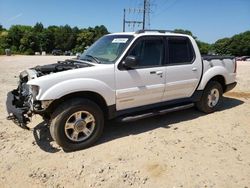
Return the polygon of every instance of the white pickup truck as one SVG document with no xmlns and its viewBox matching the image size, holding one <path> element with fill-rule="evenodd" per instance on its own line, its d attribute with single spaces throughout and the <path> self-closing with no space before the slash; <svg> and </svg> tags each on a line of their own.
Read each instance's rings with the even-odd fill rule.
<svg viewBox="0 0 250 188">
<path fill-rule="evenodd" d="M 234 57 L 208 56 L 202 57 L 195 41 L 191 36 L 168 31 L 154 30 L 142 30 L 132 33 L 117 33 L 104 36 L 97 41 L 77 59 L 72 59 L 45 66 L 38 66 L 21 72 L 19 88 L 8 93 L 7 108 L 9 114 L 8 119 L 12 120 L 20 126 L 26 128 L 33 114 L 40 114 L 49 124 L 52 138 L 63 148 L 67 150 L 78 150 L 91 146 L 101 136 L 104 126 L 105 120 L 117 118 L 122 121 L 132 121 L 143 118 L 166 113 L 195 106 L 203 112 L 208 113 L 215 111 L 218 106 L 223 93 L 234 88 L 236 84 L 235 78 L 237 65 Z"/>
</svg>

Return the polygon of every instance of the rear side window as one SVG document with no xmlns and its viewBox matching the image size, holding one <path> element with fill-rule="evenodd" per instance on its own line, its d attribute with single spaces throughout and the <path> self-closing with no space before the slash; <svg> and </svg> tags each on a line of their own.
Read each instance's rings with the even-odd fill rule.
<svg viewBox="0 0 250 188">
<path fill-rule="evenodd" d="M 190 41 L 187 37 L 169 37 L 168 40 L 168 60 L 168 64 L 175 64 L 192 63 L 192 62 L 194 58 L 194 52 L 193 47 Z"/>
</svg>

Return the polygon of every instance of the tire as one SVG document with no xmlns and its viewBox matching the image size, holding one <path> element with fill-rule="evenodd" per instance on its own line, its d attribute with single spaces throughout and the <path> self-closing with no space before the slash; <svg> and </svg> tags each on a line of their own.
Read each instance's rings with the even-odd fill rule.
<svg viewBox="0 0 250 188">
<path fill-rule="evenodd" d="M 197 109 L 205 113 L 211 113 L 217 110 L 219 105 L 220 105 L 223 91 L 222 87 L 220 83 L 216 81 L 210 81 L 205 88 L 205 89 L 201 98 L 196 104 Z"/>
<path fill-rule="evenodd" d="M 57 143 L 60 146 L 66 151 L 73 151 L 87 148 L 94 144 L 98 140 L 102 134 L 104 126 L 104 116 L 102 111 L 98 105 L 92 101 L 85 99 L 77 98 L 66 101 L 58 107 L 52 115 L 52 118 L 50 126 L 50 132 L 52 137 Z"/>
<path fill-rule="evenodd" d="M 51 126 L 51 122 L 50 121 L 49 127 L 51 138 L 55 141 L 54 127 L 55 126 Z"/>
</svg>

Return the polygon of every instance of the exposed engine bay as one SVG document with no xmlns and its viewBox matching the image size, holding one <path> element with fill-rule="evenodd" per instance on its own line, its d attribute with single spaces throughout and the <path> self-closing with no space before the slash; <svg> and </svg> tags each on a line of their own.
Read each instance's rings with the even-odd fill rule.
<svg viewBox="0 0 250 188">
<path fill-rule="evenodd" d="M 75 59 L 69 59 L 71 60 L 58 61 L 58 63 L 39 66 L 26 70 L 20 73 L 19 78 L 19 83 L 18 88 L 8 93 L 7 100 L 7 109 L 9 114 L 8 119 L 12 120 L 22 128 L 29 129 L 26 125 L 30 122 L 30 117 L 35 113 L 42 113 L 43 110 L 39 101 L 34 101 L 34 97 L 38 92 L 39 88 L 36 88 L 36 86 L 31 87 L 26 83 L 30 80 L 43 76 L 59 72 L 75 69 L 93 66 L 93 65 L 83 61 Z"/>
<path fill-rule="evenodd" d="M 37 71 L 37 77 L 43 76 L 49 74 L 74 69 L 86 67 L 92 66 L 94 65 L 89 64 L 79 60 L 73 59 L 69 59 L 71 60 L 59 61 L 58 62 L 58 63 L 46 65 L 41 66 L 37 66 L 31 69 L 32 71 L 32 69 L 36 71 Z"/>
</svg>

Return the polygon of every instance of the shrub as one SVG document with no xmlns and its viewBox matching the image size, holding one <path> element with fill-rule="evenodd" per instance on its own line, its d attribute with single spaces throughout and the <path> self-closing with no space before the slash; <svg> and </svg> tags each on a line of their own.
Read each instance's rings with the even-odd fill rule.
<svg viewBox="0 0 250 188">
<path fill-rule="evenodd" d="M 31 49 L 27 49 L 24 53 L 24 55 L 34 55 L 34 51 Z"/>
</svg>

